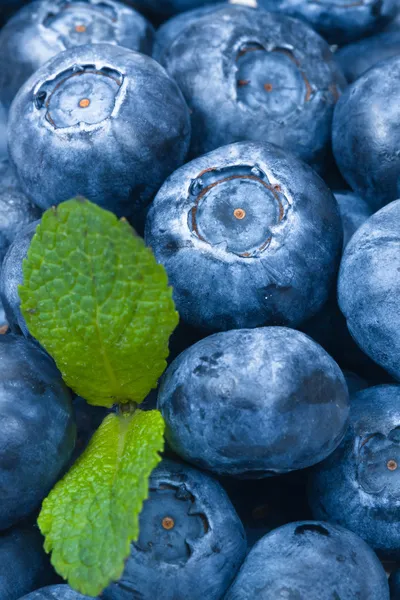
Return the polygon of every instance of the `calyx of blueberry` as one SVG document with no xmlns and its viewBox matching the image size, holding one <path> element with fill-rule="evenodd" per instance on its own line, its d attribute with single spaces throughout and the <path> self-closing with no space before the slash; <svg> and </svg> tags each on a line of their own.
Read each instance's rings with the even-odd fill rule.
<svg viewBox="0 0 400 600">
<path fill-rule="evenodd" d="M 42 21 L 42 26 L 50 31 L 58 37 L 58 41 L 63 45 L 64 49 L 74 46 L 80 45 L 92 42 L 108 41 L 117 37 L 116 32 L 116 25 L 118 21 L 118 14 L 114 6 L 106 2 L 93 2 L 90 0 L 60 0 L 53 4 L 52 8 L 44 17 Z"/>
<path fill-rule="evenodd" d="M 247 41 L 240 44 L 239 48 L 235 50 L 236 92 L 238 101 L 251 110 L 267 109 L 270 117 L 284 120 L 300 109 L 311 100 L 315 92 L 314 87 L 295 55 L 292 48 L 280 47 L 267 47 L 256 41 Z"/>
<path fill-rule="evenodd" d="M 274 227 L 283 221 L 289 208 L 289 203 L 279 185 L 271 184 L 266 174 L 259 165 L 233 165 L 228 167 L 207 169 L 192 180 L 188 190 L 188 199 L 190 206 L 188 213 L 188 227 L 194 236 L 212 246 L 219 247 L 242 258 L 256 258 L 266 251 L 272 239 Z"/>
<path fill-rule="evenodd" d="M 48 80 L 42 84 L 36 92 L 34 98 L 35 108 L 40 111 L 44 111 L 46 121 L 54 130 L 76 127 L 82 124 L 89 126 L 97 126 L 112 116 L 115 112 L 117 105 L 117 99 L 124 81 L 124 76 L 120 71 L 107 67 L 99 67 L 93 64 L 85 64 L 83 65 L 74 65 L 58 74 L 55 78 Z"/>
<path fill-rule="evenodd" d="M 198 499 L 188 488 L 185 483 L 177 484 L 169 481 L 150 485 L 149 497 L 146 504 L 146 519 L 141 529 L 140 536 L 134 546 L 140 551 L 153 555 L 153 559 L 172 564 L 182 564 L 187 562 L 192 555 L 196 542 L 207 534 L 210 528 L 205 512 L 199 503 Z"/>
<path fill-rule="evenodd" d="M 361 487 L 367 494 L 381 494 L 384 492 L 388 495 L 394 497 L 399 497 L 399 482 L 400 470 L 398 467 L 400 463 L 400 427 L 396 427 L 390 431 L 387 435 L 379 432 L 373 433 L 366 436 L 359 440 L 358 447 L 358 456 L 357 477 Z"/>
</svg>

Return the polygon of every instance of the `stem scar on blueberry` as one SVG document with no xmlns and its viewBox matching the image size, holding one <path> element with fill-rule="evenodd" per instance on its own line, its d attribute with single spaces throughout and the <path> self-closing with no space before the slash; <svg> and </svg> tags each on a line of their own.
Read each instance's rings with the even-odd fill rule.
<svg viewBox="0 0 400 600">
<path fill-rule="evenodd" d="M 170 530 L 174 528 L 175 524 L 174 518 L 167 516 L 163 518 L 162 523 L 162 527 L 166 530 Z"/>
<path fill-rule="evenodd" d="M 391 471 L 393 471 L 397 469 L 398 465 L 396 461 L 392 459 L 388 461 L 386 467 Z"/>
<path fill-rule="evenodd" d="M 86 32 L 86 26 L 81 24 L 75 26 L 75 31 L 78 33 L 82 33 Z"/>
<path fill-rule="evenodd" d="M 246 213 L 244 209 L 238 208 L 236 210 L 235 208 L 233 215 L 234 213 L 235 218 L 239 219 L 237 220 L 242 220 L 246 215 Z"/>
<path fill-rule="evenodd" d="M 84 98 L 79 101 L 79 107 L 83 108 L 87 108 L 90 104 L 90 100 L 88 98 Z"/>
<path fill-rule="evenodd" d="M 270 83 L 265 83 L 264 86 L 265 91 L 270 92 L 273 90 L 273 85 Z"/>
</svg>

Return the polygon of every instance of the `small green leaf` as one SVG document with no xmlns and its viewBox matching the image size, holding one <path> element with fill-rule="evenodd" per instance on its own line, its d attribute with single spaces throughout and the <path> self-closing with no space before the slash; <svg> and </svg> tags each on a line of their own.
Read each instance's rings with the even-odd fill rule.
<svg viewBox="0 0 400 600">
<path fill-rule="evenodd" d="M 160 459 L 159 453 L 163 448 L 164 420 L 157 410 L 146 412 L 138 410 L 132 415 L 108 415 L 94 435 L 87 449 L 63 479 L 57 484 L 43 504 L 38 523 L 45 538 L 45 550 L 52 553 L 52 563 L 57 572 L 77 591 L 90 596 L 98 596 L 111 581 L 119 579 L 123 572 L 125 559 L 129 556 L 131 542 L 137 539 L 139 531 L 138 518 L 144 501 L 148 495 L 148 478 Z"/>
<path fill-rule="evenodd" d="M 166 273 L 163 267 L 157 263 L 151 251 L 125 220 L 119 220 L 111 213 L 84 199 L 73 199 L 45 212 L 34 236 L 23 266 L 24 283 L 19 289 L 21 308 L 29 330 L 54 359 L 67 384 L 90 403 L 106 406 L 130 401 L 141 402 L 156 384 L 165 367 L 168 354 L 168 340 L 178 321 Z"/>
</svg>

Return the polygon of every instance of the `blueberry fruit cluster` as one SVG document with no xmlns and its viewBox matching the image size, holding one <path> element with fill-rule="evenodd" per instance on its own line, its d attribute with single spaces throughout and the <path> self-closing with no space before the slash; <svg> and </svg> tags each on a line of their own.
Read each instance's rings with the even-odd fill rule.
<svg viewBox="0 0 400 600">
<path fill-rule="evenodd" d="M 145 400 L 143 410 L 158 410 L 164 419 L 166 445 L 161 462 L 152 472 L 135 539 L 121 576 L 102 591 L 100 600 L 399 600 L 400 588 L 400 7 L 395 0 L 235 0 L 218 2 L 203 0 L 6 0 L 0 10 L 0 600 L 89 600 L 53 569 L 36 522 L 44 498 L 91 446 L 91 438 L 104 419 L 119 413 L 120 407 L 91 406 L 67 386 L 53 358 L 32 334 L 20 300 L 25 260 L 44 212 L 74 197 L 83 197 L 129 222 L 165 269 L 181 323 L 170 340 L 169 364 L 156 389 Z M 84 321 L 64 341 L 85 335 Z M 117 272 L 108 272 L 104 281 L 114 281 Z M 141 274 L 138 287 L 147 285 Z"/>
</svg>

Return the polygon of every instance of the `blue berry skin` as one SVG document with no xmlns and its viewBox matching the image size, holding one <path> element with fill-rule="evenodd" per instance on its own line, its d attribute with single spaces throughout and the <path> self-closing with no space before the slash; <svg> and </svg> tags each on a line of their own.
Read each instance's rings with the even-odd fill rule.
<svg viewBox="0 0 400 600">
<path fill-rule="evenodd" d="M 267 10 L 280 12 L 306 21 L 330 43 L 342 45 L 372 34 L 390 22 L 397 13 L 397 0 L 362 0 L 358 2 L 350 2 L 346 0 L 325 0 L 313 2 L 306 0 L 259 0 L 258 5 Z"/>
<path fill-rule="evenodd" d="M 258 542 L 248 555 L 236 579 L 224 598 L 226 600 L 315 600 L 389 600 L 389 590 L 385 571 L 373 551 L 357 536 L 341 527 L 319 521 L 304 521 L 289 524 L 272 531 Z"/>
<path fill-rule="evenodd" d="M 53 58 L 37 71 L 21 88 L 12 105 L 9 118 L 9 150 L 23 190 L 38 206 L 45 209 L 77 195 L 81 195 L 118 215 L 130 218 L 137 217 L 153 197 L 165 178 L 184 162 L 190 139 L 190 121 L 189 112 L 179 88 L 156 61 L 133 51 L 108 44 L 96 44 L 71 48 Z"/>
<path fill-rule="evenodd" d="M 182 353 L 170 366 L 163 377 L 158 396 L 158 407 L 166 421 L 166 437 L 172 449 L 185 460 L 219 474 L 253 478 L 279 474 L 308 467 L 322 460 L 334 450 L 342 439 L 346 430 L 349 410 L 348 391 L 342 372 L 330 356 L 309 337 L 295 330 L 281 327 L 268 327 L 248 330 L 234 330 L 209 336 Z"/>
<path fill-rule="evenodd" d="M 50 561 L 43 548 L 44 541 L 37 527 L 27 526 L 25 525 L 0 533 L 0 600 L 19 600 L 21 596 L 25 595 L 38 588 L 49 585 L 57 580 L 57 576 L 51 566 Z"/>
<path fill-rule="evenodd" d="M 39 219 L 41 215 L 41 211 L 22 193 L 7 160 L 0 163 L 0 265 L 2 262 L 9 246 L 15 238 L 18 231 L 25 228 L 33 221 Z"/>
<path fill-rule="evenodd" d="M 366 200 L 374 211 L 400 196 L 400 179 L 398 175 L 400 168 L 400 154 L 398 150 L 400 139 L 400 106 L 398 99 L 400 92 L 400 55 L 382 62 L 370 69 L 348 87 L 337 103 L 334 115 L 332 139 L 335 159 L 343 176 L 356 194 Z"/>
<path fill-rule="evenodd" d="M 69 585 L 63 584 L 59 584 L 39 589 L 27 595 L 19 600 L 93 600 L 92 597 L 85 596 L 73 590 Z"/>
<path fill-rule="evenodd" d="M 338 50 L 335 55 L 349 83 L 353 82 L 369 69 L 381 61 L 400 54 L 400 31 L 389 33 L 382 33 L 343 47 Z"/>
<path fill-rule="evenodd" d="M 246 553 L 246 544 L 243 526 L 225 492 L 215 480 L 201 472 L 179 463 L 164 460 L 151 475 L 149 499 L 145 502 L 140 518 L 140 533 L 138 541 L 131 544 L 131 553 L 120 581 L 112 584 L 102 594 L 102 600 L 131 600 L 135 598 L 150 600 L 162 598 L 168 600 L 220 600 L 229 586 L 243 561 Z"/>
<path fill-rule="evenodd" d="M 12 332 L 17 334 L 21 334 L 27 337 L 31 337 L 25 321 L 20 309 L 20 300 L 18 290 L 18 286 L 23 284 L 23 278 L 22 263 L 27 254 L 33 236 L 40 221 L 34 221 L 25 228 L 17 233 L 13 242 L 10 246 L 2 263 L 0 278 L 0 297 L 5 313 L 7 321 Z"/>
<path fill-rule="evenodd" d="M 227 146 L 194 160 L 175 172 L 163 185 L 149 211 L 146 225 L 145 238 L 159 262 L 164 265 L 174 290 L 174 299 L 181 318 L 190 325 L 212 331 L 276 324 L 295 326 L 316 312 L 324 303 L 335 280 L 342 246 L 342 226 L 339 211 L 332 193 L 312 169 L 275 145 L 244 142 Z"/>
<path fill-rule="evenodd" d="M 192 21 L 176 36 L 160 58 L 161 62 L 180 87 L 191 110 L 192 130 L 191 158 L 227 144 L 246 140 L 274 143 L 289 150 L 306 162 L 321 167 L 330 142 L 332 117 L 335 103 L 346 85 L 345 79 L 326 42 L 306 24 L 284 16 L 237 5 L 228 5 Z"/>
<path fill-rule="evenodd" d="M 345 249 L 352 236 L 367 219 L 372 215 L 372 211 L 368 204 L 364 200 L 353 193 L 348 191 L 343 191 L 339 192 L 334 192 L 335 198 L 338 204 L 342 220 L 343 230 L 343 250 Z"/>
<path fill-rule="evenodd" d="M 109 0 L 104 3 L 94 0 L 39 0 L 29 4 L 19 11 L 0 31 L 0 55 L 2 59 L 2 68 L 0 74 L 0 100 L 8 109 L 18 90 L 32 74 L 49 60 L 61 52 L 73 47 L 94 43 L 108 43 L 125 47 L 146 54 L 151 55 L 154 31 L 152 26 L 141 14 L 120 2 Z"/>
<path fill-rule="evenodd" d="M 189 26 L 194 23 L 199 18 L 225 6 L 227 4 L 220 2 L 215 3 L 199 7 L 179 14 L 174 17 L 169 19 L 157 29 L 154 41 L 152 56 L 156 60 L 161 63 L 163 54 L 174 40 L 177 37 Z"/>
<path fill-rule="evenodd" d="M 354 235 L 347 247 L 342 260 L 338 283 L 338 298 L 340 308 L 346 319 L 349 331 L 362 350 L 373 360 L 397 380 L 400 380 L 400 339 L 398 333 L 400 328 L 399 289 L 400 256 L 398 250 L 400 238 L 400 200 L 391 203 L 373 215 Z"/>
<path fill-rule="evenodd" d="M 392 572 L 389 579 L 390 595 L 390 599 L 393 600 L 400 600 L 400 569 L 396 569 L 396 570 Z"/>
<path fill-rule="evenodd" d="M 342 525 L 360 536 L 383 557 L 392 560 L 400 560 L 400 524 L 399 520 L 400 504 L 400 385 L 380 385 L 359 392 L 351 398 L 350 423 L 346 436 L 336 451 L 325 461 L 316 467 L 310 479 L 309 498 L 314 517 Z"/>
<path fill-rule="evenodd" d="M 35 510 L 53 486 L 71 456 L 75 442 L 76 428 L 74 423 L 71 396 L 52 360 L 37 345 L 19 336 L 8 335 L 0 337 L 0 413 L 2 417 L 2 426 L 0 430 L 0 485 L 1 493 L 0 516 L 0 530 L 8 528 Z"/>
</svg>

